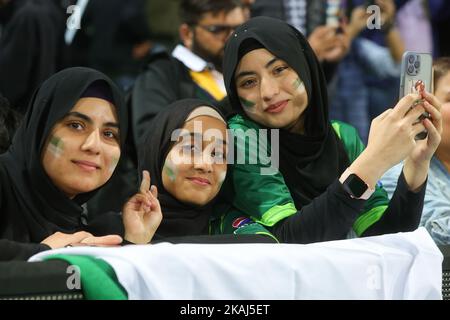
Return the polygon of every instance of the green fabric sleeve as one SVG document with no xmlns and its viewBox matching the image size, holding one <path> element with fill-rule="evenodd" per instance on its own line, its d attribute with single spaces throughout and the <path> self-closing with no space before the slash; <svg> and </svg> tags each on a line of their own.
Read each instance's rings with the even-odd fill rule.
<svg viewBox="0 0 450 320">
<path fill-rule="evenodd" d="M 235 163 L 231 166 L 232 174 L 232 181 L 234 192 L 233 206 L 239 211 L 251 217 L 254 221 L 266 226 L 272 226 L 281 220 L 294 214 L 297 212 L 289 190 L 286 185 L 282 175 L 276 167 L 276 173 L 270 174 L 264 174 L 265 170 L 271 169 L 271 150 L 269 132 L 262 129 L 256 124 L 239 115 L 232 118 L 229 122 L 229 126 L 233 133 L 234 137 Z"/>
<path fill-rule="evenodd" d="M 56 259 L 63 260 L 79 268 L 82 288 L 84 295 L 88 300 L 127 300 L 128 296 L 126 290 L 121 286 L 113 269 L 110 265 L 103 260 L 89 256 L 67 255 L 51 255 L 53 256 L 46 257 L 45 260 L 51 260 Z"/>
</svg>

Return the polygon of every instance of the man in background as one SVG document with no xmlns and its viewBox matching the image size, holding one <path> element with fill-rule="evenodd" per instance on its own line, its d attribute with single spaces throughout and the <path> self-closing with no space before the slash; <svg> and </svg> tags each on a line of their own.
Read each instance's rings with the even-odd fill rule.
<svg viewBox="0 0 450 320">
<path fill-rule="evenodd" d="M 179 27 L 180 44 L 175 47 L 171 54 L 162 50 L 152 55 L 146 69 L 138 78 L 132 91 L 131 99 L 133 124 L 135 128 L 134 137 L 138 144 L 146 131 L 149 123 L 156 114 L 174 101 L 185 98 L 199 98 L 215 103 L 223 100 L 226 95 L 222 72 L 222 63 L 225 43 L 234 30 L 245 21 L 244 11 L 240 1 L 234 0 L 183 0 L 180 7 L 181 23 Z"/>
</svg>

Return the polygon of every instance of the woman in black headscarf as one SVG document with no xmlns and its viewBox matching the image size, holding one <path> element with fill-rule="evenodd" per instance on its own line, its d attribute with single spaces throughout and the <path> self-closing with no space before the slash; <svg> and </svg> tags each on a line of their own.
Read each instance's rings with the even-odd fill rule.
<svg viewBox="0 0 450 320">
<path fill-rule="evenodd" d="M 279 129 L 279 142 L 277 134 L 273 134 L 271 142 L 267 146 L 273 163 L 263 163 L 259 158 L 257 164 L 250 164 L 248 155 L 244 164 L 236 163 L 230 173 L 229 201 L 234 207 L 223 219 L 227 225 L 223 232 L 232 232 L 244 217 L 249 217 L 270 229 L 281 242 L 304 243 L 340 239 L 354 234 L 351 229 L 359 236 L 414 230 L 418 225 L 422 209 L 426 178 L 430 159 L 439 142 L 441 129 L 440 104 L 431 94 L 413 94 L 401 99 L 397 105 L 374 120 L 368 145 L 365 149 L 354 128 L 346 124 L 328 120 L 328 106 L 326 84 L 322 71 L 314 53 L 304 36 L 294 28 L 280 20 L 264 17 L 257 17 L 240 26 L 227 42 L 224 60 L 224 75 L 228 96 L 237 114 L 229 122 L 230 128 L 247 134 L 253 130 L 259 138 L 259 147 L 264 146 L 258 133 L 259 129 Z M 399 179 L 396 192 L 390 202 L 385 192 L 377 182 L 385 171 L 405 158 L 405 167 Z M 255 155 L 255 150 L 247 150 L 248 144 L 240 143 L 237 138 L 236 154 L 248 151 Z M 415 141 L 414 136 L 426 128 L 429 133 L 427 140 Z M 416 121 L 424 110 L 432 113 L 432 120 Z M 260 174 L 267 168 L 275 169 L 275 174 Z M 259 154 L 267 154 L 267 150 L 257 150 Z"/>
<path fill-rule="evenodd" d="M 120 91 L 110 79 L 101 73 L 87 68 L 71 68 L 57 73 L 42 84 L 33 96 L 29 110 L 14 137 L 13 142 L 8 151 L 0 157 L 0 260 L 24 259 L 40 251 L 75 244 L 115 245 L 122 243 L 123 225 L 120 215 L 112 213 L 101 215 L 93 221 L 89 220 L 84 209 L 86 202 L 92 197 L 106 184 L 113 174 L 121 156 L 128 130 L 128 113 Z M 137 222 L 124 231 L 136 234 L 136 228 L 148 212 L 153 213 L 158 202 L 150 195 L 143 196 L 139 194 L 131 199 L 136 202 L 144 203 L 150 208 L 143 213 L 130 207 L 124 213 L 129 219 L 138 216 Z"/>
<path fill-rule="evenodd" d="M 220 109 L 205 101 L 194 99 L 186 99 L 175 102 L 159 113 L 152 122 L 139 156 L 139 165 L 140 171 L 149 171 L 152 178 L 152 182 L 158 188 L 158 198 L 162 209 L 163 217 L 161 224 L 157 230 L 153 241 L 209 243 L 265 242 L 274 243 L 273 239 L 264 235 L 244 234 L 237 236 L 210 236 L 209 223 L 213 213 L 213 206 L 225 179 L 227 171 L 227 127 L 225 118 Z M 259 228 L 259 234 L 263 233 L 263 228 Z"/>
</svg>

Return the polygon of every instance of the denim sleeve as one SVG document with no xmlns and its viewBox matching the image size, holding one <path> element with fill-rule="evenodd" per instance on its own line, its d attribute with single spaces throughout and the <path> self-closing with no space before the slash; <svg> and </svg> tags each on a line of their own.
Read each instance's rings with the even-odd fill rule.
<svg viewBox="0 0 450 320">
<path fill-rule="evenodd" d="M 395 77 L 399 76 L 400 72 L 400 64 L 395 63 L 390 52 L 388 48 L 380 45 L 370 40 L 360 37 L 358 37 L 354 42 L 353 47 L 359 62 L 369 72 L 374 75 L 378 78 L 382 79 L 391 77 Z"/>
<path fill-rule="evenodd" d="M 450 186 L 449 182 L 432 172 L 430 172 L 428 184 L 425 199 L 424 208 L 420 224 L 426 228 L 436 243 L 441 245 L 450 244 Z"/>
<path fill-rule="evenodd" d="M 397 165 L 388 170 L 382 177 L 380 181 L 383 187 L 386 191 L 388 193 L 389 199 L 391 199 L 397 186 L 398 179 L 403 168 L 403 164 L 401 163 Z"/>
</svg>

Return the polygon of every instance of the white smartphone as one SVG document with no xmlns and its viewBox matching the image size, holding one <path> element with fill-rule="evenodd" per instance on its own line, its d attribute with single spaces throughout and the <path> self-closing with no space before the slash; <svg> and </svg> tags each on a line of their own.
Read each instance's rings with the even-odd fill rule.
<svg viewBox="0 0 450 320">
<path fill-rule="evenodd" d="M 400 93 L 400 98 L 401 98 L 408 94 L 417 92 L 416 85 L 418 81 L 422 81 L 425 86 L 425 90 L 428 92 L 433 92 L 433 78 L 432 63 L 433 63 L 431 54 L 427 53 L 420 53 L 408 51 L 403 54 L 401 68 Z"/>
<path fill-rule="evenodd" d="M 427 53 L 421 53 L 408 51 L 403 54 L 401 66 L 400 89 L 399 97 L 400 99 L 411 93 L 420 93 L 420 90 L 424 89 L 428 92 L 433 93 L 433 66 L 432 68 L 433 60 L 431 54 Z M 425 131 L 416 136 L 416 140 L 421 140 L 427 138 L 427 132 Z M 427 113 L 424 113 L 421 118 L 431 116 Z"/>
</svg>

